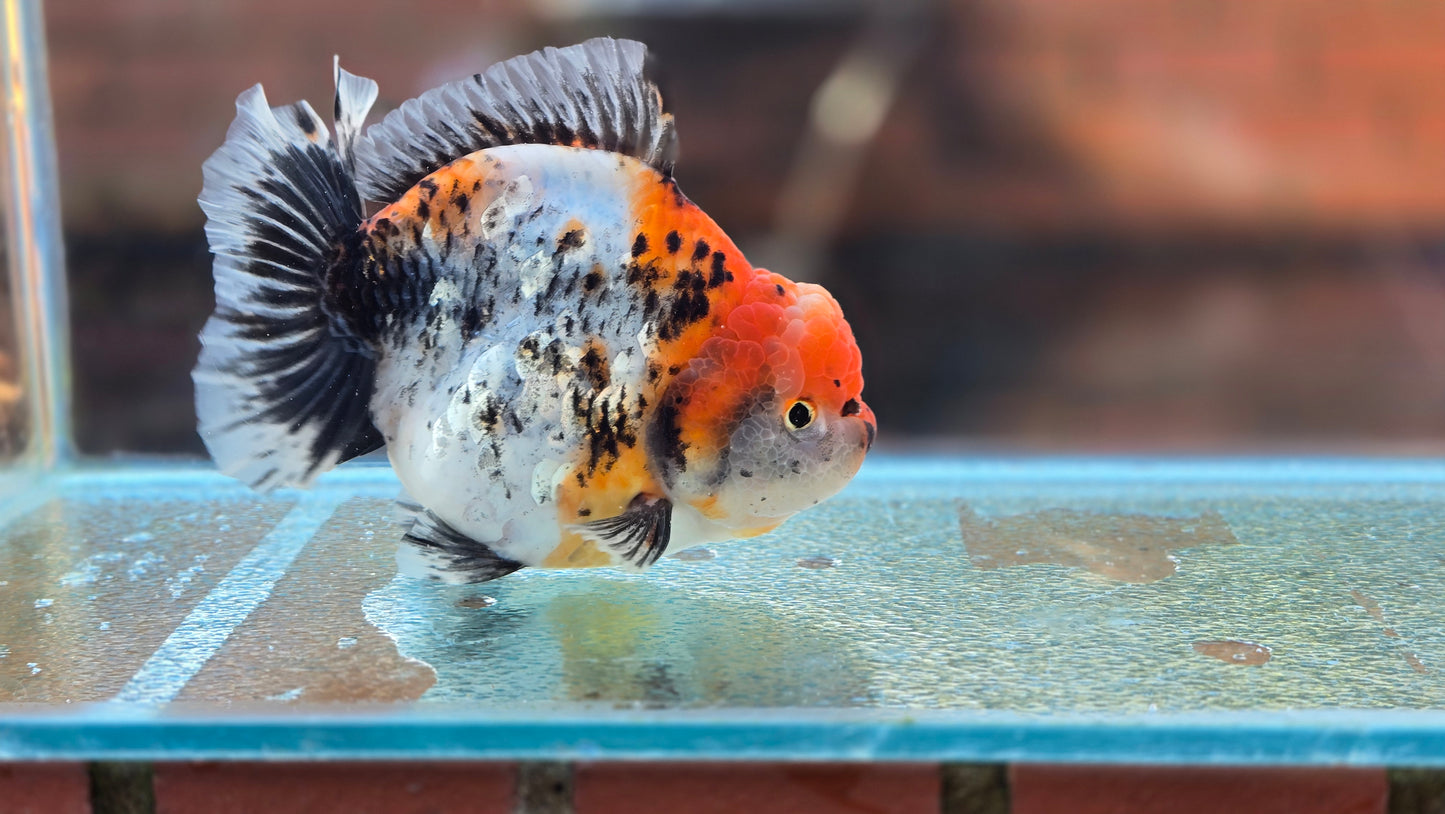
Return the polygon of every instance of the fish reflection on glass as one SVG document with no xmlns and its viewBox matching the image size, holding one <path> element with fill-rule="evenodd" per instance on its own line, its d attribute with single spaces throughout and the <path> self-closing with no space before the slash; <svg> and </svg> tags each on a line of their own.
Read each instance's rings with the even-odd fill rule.
<svg viewBox="0 0 1445 814">
<path fill-rule="evenodd" d="M 669 550 L 763 533 L 841 489 L 856 473 L 875 436 L 875 418 L 863 401 L 860 351 L 836 301 L 823 289 L 750 266 L 724 232 L 680 192 L 672 176 L 676 134 L 639 43 L 604 38 L 515 58 L 412 99 L 363 132 L 378 86 L 336 67 L 334 136 L 307 102 L 272 108 L 258 85 L 242 94 L 225 143 L 206 164 L 201 201 L 214 260 L 217 311 L 204 328 L 195 378 L 200 433 L 220 469 L 261 490 L 305 484 L 340 462 L 384 446 L 406 493 L 400 503 L 408 527 L 398 559 L 404 571 L 452 582 L 480 582 L 525 567 L 648 566 Z"/>
</svg>

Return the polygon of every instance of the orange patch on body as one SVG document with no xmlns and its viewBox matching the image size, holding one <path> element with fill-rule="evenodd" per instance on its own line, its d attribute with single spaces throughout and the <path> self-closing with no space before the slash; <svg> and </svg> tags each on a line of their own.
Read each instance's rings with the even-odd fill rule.
<svg viewBox="0 0 1445 814">
<path fill-rule="evenodd" d="M 782 518 L 770 523 L 766 523 L 758 526 L 732 531 L 733 536 L 738 539 L 745 539 L 763 535 L 774 530 L 785 522 L 787 518 Z"/>
<path fill-rule="evenodd" d="M 434 235 L 448 230 L 462 231 L 472 209 L 480 211 L 495 199 L 499 190 L 487 184 L 493 162 L 485 158 L 477 159 L 468 156 L 457 159 L 433 172 L 406 192 L 396 201 L 377 212 L 362 225 L 369 230 L 384 219 L 397 226 L 399 235 L 409 237 L 412 231 L 411 226 L 419 222 L 425 227 L 429 227 Z"/>
<path fill-rule="evenodd" d="M 658 358 L 663 365 L 685 364 L 724 321 L 744 289 L 757 273 L 733 242 L 711 218 L 683 195 L 671 181 L 664 181 L 658 172 L 644 166 L 638 171 L 630 206 L 634 223 L 634 250 L 639 247 L 635 239 L 639 234 L 645 241 L 645 250 L 633 254 L 633 262 L 656 273 L 647 284 L 661 295 L 672 291 L 679 272 L 696 267 L 711 275 L 713 253 L 721 252 L 724 256 L 722 267 L 732 280 L 706 290 L 709 305 L 708 316 L 685 329 L 677 337 L 659 343 Z M 677 251 L 670 251 L 668 237 L 675 232 L 678 238 Z M 704 257 L 694 260 L 700 241 L 706 244 L 707 252 Z"/>
<path fill-rule="evenodd" d="M 717 495 L 713 495 L 702 499 L 691 501 L 692 507 L 705 517 L 711 520 L 721 520 L 726 517 L 725 513 L 717 505 L 719 501 Z"/>
<path fill-rule="evenodd" d="M 558 523 L 563 530 L 561 541 L 544 560 L 544 567 L 571 568 L 615 565 L 616 560 L 611 552 L 598 549 L 596 545 L 575 532 L 567 530 L 569 526 L 622 515 L 638 494 L 661 497 L 665 493 L 648 470 L 645 451 L 640 444 L 622 449 L 615 464 L 605 472 L 599 471 L 588 475 L 583 468 L 580 482 L 575 472 L 562 481 L 556 497 Z"/>
<path fill-rule="evenodd" d="M 664 367 L 684 369 L 695 362 L 696 382 L 685 407 L 686 419 L 679 424 L 679 439 L 694 455 L 703 450 L 717 455 L 728 440 L 722 435 L 741 406 L 752 403 L 754 393 L 776 392 L 780 399 L 808 398 L 830 415 L 841 415 L 849 401 L 848 414 L 872 415 L 862 401 L 861 353 L 837 303 L 825 290 L 813 285 L 799 285 L 778 274 L 750 266 L 718 226 L 671 185 L 641 174 L 631 203 L 638 228 L 633 246 L 634 262 L 646 270 L 639 283 L 662 295 L 680 290 L 697 279 L 684 273 L 704 271 L 712 283 L 712 253 L 723 252 L 721 267 L 730 279 L 721 285 L 706 287 L 707 316 L 659 343 L 656 358 Z"/>
<path fill-rule="evenodd" d="M 575 532 L 565 531 L 560 542 L 547 556 L 542 563 L 542 567 L 551 568 L 580 568 L 605 567 L 615 564 L 611 553 L 599 550 L 595 544 Z"/>
</svg>

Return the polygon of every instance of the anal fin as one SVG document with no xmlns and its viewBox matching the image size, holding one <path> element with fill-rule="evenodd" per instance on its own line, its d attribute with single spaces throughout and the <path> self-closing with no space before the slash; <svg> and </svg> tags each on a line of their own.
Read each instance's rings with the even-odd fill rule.
<svg viewBox="0 0 1445 814">
<path fill-rule="evenodd" d="M 525 567 L 523 563 L 502 556 L 485 543 L 472 539 L 429 511 L 413 504 L 398 502 L 398 511 L 411 516 L 411 525 L 404 535 L 397 556 L 399 571 L 405 575 L 453 584 L 472 584 L 493 580 Z"/>
<path fill-rule="evenodd" d="M 670 541 L 672 505 L 666 498 L 649 499 L 639 498 L 622 514 L 571 526 L 572 530 L 598 545 L 617 552 L 628 562 L 638 568 L 645 568 L 656 562 L 665 552 Z"/>
</svg>

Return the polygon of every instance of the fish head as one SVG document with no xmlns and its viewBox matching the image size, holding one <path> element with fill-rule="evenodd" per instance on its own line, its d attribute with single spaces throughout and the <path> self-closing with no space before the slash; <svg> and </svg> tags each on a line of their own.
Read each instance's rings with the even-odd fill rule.
<svg viewBox="0 0 1445 814">
<path fill-rule="evenodd" d="M 837 302 L 820 286 L 794 283 L 766 271 L 666 388 L 650 431 L 649 452 L 674 503 L 686 502 L 714 521 L 738 531 L 770 527 L 840 491 L 857 472 L 876 435 L 876 417 L 862 399 L 861 353 Z"/>
</svg>

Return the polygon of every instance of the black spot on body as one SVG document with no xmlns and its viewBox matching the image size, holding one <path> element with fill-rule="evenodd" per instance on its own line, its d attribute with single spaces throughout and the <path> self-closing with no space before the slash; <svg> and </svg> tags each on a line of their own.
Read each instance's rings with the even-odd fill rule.
<svg viewBox="0 0 1445 814">
<path fill-rule="evenodd" d="M 620 410 L 615 418 L 613 428 L 619 443 L 627 448 L 631 448 L 636 445 L 637 439 L 635 435 L 631 430 L 629 419 L 625 410 Z"/>
<path fill-rule="evenodd" d="M 665 239 L 667 250 L 669 254 L 675 254 L 680 250 L 681 244 L 681 238 L 678 232 L 674 230 L 669 232 Z"/>
<path fill-rule="evenodd" d="M 581 370 L 586 376 L 590 385 L 594 391 L 599 391 L 607 387 L 610 382 L 610 364 L 597 350 L 595 346 L 589 346 L 580 360 Z"/>
<path fill-rule="evenodd" d="M 557 244 L 557 253 L 563 253 L 568 252 L 580 247 L 586 242 L 586 230 L 580 228 L 570 230 L 560 237 Z"/>
<path fill-rule="evenodd" d="M 709 244 L 704 240 L 698 240 L 695 245 L 692 257 L 693 262 L 697 262 L 702 260 L 708 256 L 711 251 Z"/>
<path fill-rule="evenodd" d="M 842 406 L 841 415 L 845 417 L 851 416 L 860 413 L 860 403 L 855 399 L 850 399 Z"/>
<path fill-rule="evenodd" d="M 646 253 L 648 249 L 648 239 L 644 233 L 638 233 L 631 249 L 631 253 L 634 258 L 638 257 Z"/>
<path fill-rule="evenodd" d="M 591 293 L 601 286 L 605 278 L 603 271 L 599 266 L 594 266 L 590 272 L 583 278 L 582 283 L 583 290 L 588 293 Z"/>
<path fill-rule="evenodd" d="M 727 279 L 727 273 L 725 267 L 726 256 L 722 251 L 717 251 L 712 254 L 712 263 L 711 274 L 708 280 L 708 288 L 715 288 L 721 286 Z"/>
<path fill-rule="evenodd" d="M 648 433 L 649 455 L 663 464 L 664 470 L 662 474 L 664 481 L 669 481 L 668 475 L 685 471 L 687 463 L 685 453 L 687 444 L 681 440 L 679 405 L 683 400 L 680 396 L 670 399 L 666 399 L 658 406 Z"/>
<path fill-rule="evenodd" d="M 299 105 L 295 110 L 297 125 L 309 136 L 314 135 L 317 129 L 314 119 L 302 108 Z"/>
</svg>

